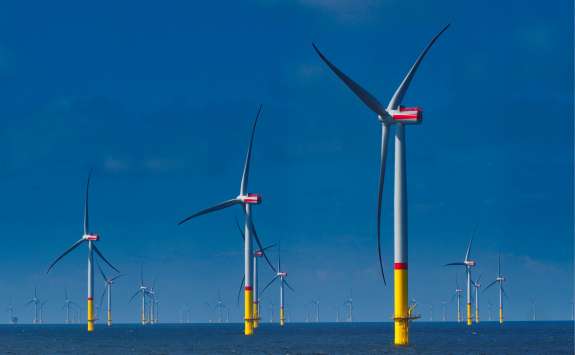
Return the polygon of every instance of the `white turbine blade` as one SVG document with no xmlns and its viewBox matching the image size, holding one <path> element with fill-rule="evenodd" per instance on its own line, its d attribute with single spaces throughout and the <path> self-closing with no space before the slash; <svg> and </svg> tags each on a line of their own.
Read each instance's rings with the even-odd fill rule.
<svg viewBox="0 0 575 355">
<path fill-rule="evenodd" d="M 97 260 L 96 258 L 96 265 L 100 273 L 100 274 L 105 282 L 109 281 L 108 280 L 98 261 Z"/>
<path fill-rule="evenodd" d="M 84 235 L 88 234 L 89 230 L 89 209 L 88 211 L 89 203 L 89 189 L 92 172 L 92 169 L 89 173 L 87 182 L 86 187 L 85 196 L 84 217 L 83 221 Z"/>
<path fill-rule="evenodd" d="M 235 223 L 238 230 L 242 238 L 242 240 L 245 240 L 244 232 L 241 227 L 237 218 L 238 217 L 233 218 L 235 219 Z"/>
<path fill-rule="evenodd" d="M 49 273 L 51 269 L 55 266 L 55 264 L 68 254 L 75 249 L 81 244 L 85 241 L 83 238 L 76 242 L 68 249 L 61 255 L 51 263 L 46 272 L 47 273 Z"/>
<path fill-rule="evenodd" d="M 463 262 L 451 262 L 453 263 L 444 264 L 444 266 L 463 266 L 467 265 Z"/>
<path fill-rule="evenodd" d="M 97 255 L 110 267 L 117 272 L 120 273 L 120 271 L 115 267 L 107 260 L 96 246 L 94 242 L 93 247 L 93 248 Z"/>
<path fill-rule="evenodd" d="M 490 287 L 497 283 L 497 280 L 495 280 L 489 284 L 483 291 L 483 292 L 487 291 Z"/>
<path fill-rule="evenodd" d="M 382 137 L 381 146 L 380 167 L 380 171 L 378 187 L 377 217 L 377 248 L 379 261 L 380 271 L 385 285 L 386 285 L 386 281 L 383 269 L 383 265 L 381 253 L 381 221 L 382 201 L 382 197 L 384 186 L 384 181 L 386 161 L 387 149 L 387 145 L 389 132 L 389 128 L 386 123 L 382 123 Z"/>
<path fill-rule="evenodd" d="M 470 260 L 468 259 L 469 257 L 471 248 L 473 239 L 473 235 L 472 238 L 470 240 L 466 251 L 465 258 L 464 260 L 466 261 Z"/>
<path fill-rule="evenodd" d="M 102 304 L 103 304 L 104 297 L 107 291 L 107 287 L 104 287 L 104 289 L 101 295 L 100 300 L 99 307 L 102 308 Z"/>
<path fill-rule="evenodd" d="M 436 35 L 433 38 L 416 60 L 395 92 L 387 107 L 388 110 L 393 110 L 398 109 L 407 90 L 421 62 L 427 53 L 435 42 L 443 33 L 450 25 L 448 24 Z"/>
<path fill-rule="evenodd" d="M 180 225 L 186 222 L 195 217 L 209 213 L 229 207 L 241 203 L 241 201 L 235 198 L 223 202 L 216 205 L 212 207 L 199 211 L 188 217 L 179 222 L 178 225 Z"/>
<path fill-rule="evenodd" d="M 277 274 L 275 277 L 271 279 L 268 283 L 262 290 L 260 293 L 260 296 L 263 295 L 264 291 L 276 280 L 280 277 Z"/>
<path fill-rule="evenodd" d="M 254 138 L 257 122 L 263 107 L 264 106 L 260 105 L 253 123 L 251 134 L 250 141 L 246 155 L 240 188 L 240 195 L 243 195 L 247 193 L 248 181 L 249 175 L 249 171 L 251 159 L 251 155 Z"/>
<path fill-rule="evenodd" d="M 141 292 L 141 290 L 138 290 L 138 292 L 137 290 L 135 294 L 134 292 L 134 295 L 129 299 L 129 303 L 131 303 L 136 296 L 138 296 Z"/>
<path fill-rule="evenodd" d="M 111 278 L 109 281 L 113 281 L 123 276 L 124 276 L 124 274 L 121 274 L 117 275 Z"/>
<path fill-rule="evenodd" d="M 498 259 L 498 276 L 501 276 L 501 256 L 499 252 Z"/>
<path fill-rule="evenodd" d="M 244 287 L 245 278 L 245 274 L 242 278 L 241 284 L 239 289 L 238 292 L 237 299 L 237 303 L 239 306 L 240 298 L 241 294 Z"/>
<path fill-rule="evenodd" d="M 355 94 L 364 104 L 374 112 L 381 117 L 385 117 L 386 113 L 385 109 L 379 101 L 375 97 L 340 70 L 325 57 L 322 52 L 318 49 L 316 45 L 312 43 L 313 48 L 320 57 L 327 65 Z"/>
<path fill-rule="evenodd" d="M 287 280 L 284 279 L 284 282 L 287 287 L 293 292 L 295 293 L 295 290 L 291 287 L 287 281 Z"/>
</svg>

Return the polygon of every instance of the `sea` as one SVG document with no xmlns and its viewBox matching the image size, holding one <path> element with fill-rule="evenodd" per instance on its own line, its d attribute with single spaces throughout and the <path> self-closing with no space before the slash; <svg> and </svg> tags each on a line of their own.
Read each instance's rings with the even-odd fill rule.
<svg viewBox="0 0 575 355">
<path fill-rule="evenodd" d="M 243 324 L 160 324 L 143 326 L 139 325 L 117 324 L 109 328 L 104 325 L 97 325 L 93 333 L 87 334 L 84 325 L 0 325 L 0 354 L 226 354 L 522 354 L 574 354 L 574 323 L 569 321 L 559 322 L 534 322 L 507 322 L 501 326 L 495 322 L 483 322 L 471 327 L 451 322 L 414 322 L 410 328 L 410 345 L 406 347 L 393 346 L 393 323 L 288 323 L 283 329 L 276 324 L 262 323 L 251 338 L 243 335 Z"/>
</svg>

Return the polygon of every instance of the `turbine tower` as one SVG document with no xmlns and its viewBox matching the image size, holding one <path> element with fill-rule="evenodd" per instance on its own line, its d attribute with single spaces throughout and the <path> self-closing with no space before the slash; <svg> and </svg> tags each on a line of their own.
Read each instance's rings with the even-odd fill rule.
<svg viewBox="0 0 575 355">
<path fill-rule="evenodd" d="M 285 304 L 284 285 L 288 287 L 292 292 L 295 292 L 293 288 L 289 284 L 286 279 L 287 275 L 287 272 L 283 271 L 281 264 L 281 245 L 278 245 L 278 264 L 276 276 L 270 280 L 266 286 L 262 290 L 262 294 L 274 281 L 279 279 L 280 281 L 280 326 L 284 327 L 285 323 Z"/>
<path fill-rule="evenodd" d="M 146 316 L 146 297 L 148 293 L 148 287 L 144 285 L 143 270 L 143 265 L 141 265 L 140 272 L 140 284 L 138 289 L 133 295 L 128 302 L 132 302 L 135 298 L 136 296 L 141 295 L 141 313 L 140 320 L 142 325 L 145 325 L 147 323 Z"/>
<path fill-rule="evenodd" d="M 454 293 L 451 300 L 452 302 L 454 297 L 455 297 L 457 301 L 457 322 L 460 323 L 461 321 L 461 311 L 460 307 L 461 301 L 460 303 L 461 295 L 462 291 L 463 293 L 463 289 L 460 288 L 458 282 L 457 273 L 456 276 L 456 284 L 455 295 Z"/>
<path fill-rule="evenodd" d="M 380 233 L 382 197 L 389 130 L 391 125 L 396 124 L 395 143 L 395 170 L 394 193 L 394 310 L 395 335 L 394 342 L 397 345 L 407 345 L 409 341 L 408 336 L 409 318 L 408 300 L 407 253 L 407 200 L 405 164 L 405 125 L 421 123 L 423 111 L 417 107 L 408 108 L 400 105 L 421 62 L 431 47 L 439 37 L 449 26 L 448 24 L 433 38 L 416 60 L 395 92 L 386 108 L 371 94 L 341 71 L 324 56 L 313 43 L 314 50 L 326 64 L 359 98 L 363 103 L 377 115 L 382 127 L 381 140 L 381 162 L 379 180 L 377 212 L 377 240 L 380 269 L 385 284 L 381 254 Z"/>
<path fill-rule="evenodd" d="M 467 287 L 466 291 L 467 301 L 466 305 L 467 317 L 467 325 L 470 326 L 472 325 L 471 300 L 471 268 L 476 266 L 476 261 L 469 259 L 473 237 L 476 231 L 477 227 L 475 227 L 471 238 L 469 242 L 465 256 L 464 262 L 456 262 L 445 264 L 445 266 L 464 266 L 467 278 Z"/>
<path fill-rule="evenodd" d="M 103 255 L 96 246 L 95 242 L 99 240 L 100 236 L 98 234 L 89 232 L 89 213 L 88 209 L 89 205 L 89 191 L 91 176 L 90 172 L 86 186 L 83 224 L 83 234 L 80 240 L 76 241 L 72 246 L 56 259 L 52 263 L 47 269 L 47 273 L 64 257 L 86 241 L 88 248 L 88 273 L 87 281 L 88 285 L 87 310 L 87 328 L 88 332 L 92 332 L 94 329 L 94 308 L 93 299 L 94 279 L 93 261 L 94 263 L 93 253 L 95 252 L 97 256 L 115 271 L 119 272 Z"/>
<path fill-rule="evenodd" d="M 352 291 L 350 288 L 350 295 L 348 299 L 346 300 L 345 300 L 344 304 L 346 308 L 347 312 L 347 316 L 346 321 L 349 322 L 353 322 L 353 302 Z"/>
<path fill-rule="evenodd" d="M 504 289 L 503 288 L 502 284 L 506 281 L 505 277 L 501 274 L 501 257 L 499 253 L 498 262 L 498 273 L 496 279 L 492 282 L 485 288 L 484 292 L 486 291 L 492 286 L 497 283 L 499 284 L 499 323 L 502 324 L 503 322 L 503 295 L 507 296 Z"/>
<path fill-rule="evenodd" d="M 101 296 L 100 301 L 100 309 L 102 309 L 103 298 L 107 295 L 107 325 L 109 328 L 112 324 L 112 286 L 115 280 L 124 275 L 120 274 L 110 278 L 106 276 L 104 272 L 99 263 L 96 263 L 99 271 L 105 283 L 104 285 L 104 289 Z"/>
<path fill-rule="evenodd" d="M 68 324 L 72 323 L 71 322 L 70 315 L 70 307 L 73 306 L 77 306 L 75 302 L 71 301 L 68 296 L 67 289 L 65 289 L 65 295 L 64 306 L 66 309 L 66 319 L 65 323 Z"/>
<path fill-rule="evenodd" d="M 235 205 L 240 205 L 245 215 L 244 237 L 244 278 L 245 282 L 244 295 L 244 335 L 253 335 L 254 323 L 253 305 L 254 295 L 253 296 L 252 261 L 253 254 L 252 245 L 252 234 L 260 249 L 264 249 L 257 235 L 251 216 L 251 206 L 255 204 L 260 204 L 262 200 L 258 194 L 248 193 L 248 183 L 251 155 L 255 131 L 258 119 L 262 110 L 262 106 L 260 105 L 253 124 L 247 153 L 246 154 L 241 182 L 239 195 L 233 198 L 206 209 L 199 211 L 177 223 L 180 225 L 196 217 Z"/>
</svg>

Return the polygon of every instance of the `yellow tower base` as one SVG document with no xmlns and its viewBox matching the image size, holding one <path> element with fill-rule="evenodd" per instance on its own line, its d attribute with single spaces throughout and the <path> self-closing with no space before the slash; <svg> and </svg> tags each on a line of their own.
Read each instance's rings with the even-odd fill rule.
<svg viewBox="0 0 575 355">
<path fill-rule="evenodd" d="M 92 298 L 88 298 L 87 303 L 87 312 L 88 312 L 87 316 L 87 320 L 88 324 L 87 325 L 88 332 L 92 332 L 94 329 L 93 309 L 93 300 Z"/>
<path fill-rule="evenodd" d="M 479 313 L 477 308 L 475 311 L 475 322 L 478 323 L 479 323 Z"/>
<path fill-rule="evenodd" d="M 502 307 L 500 307 L 499 310 L 499 323 L 502 324 L 503 324 L 503 314 Z"/>
<path fill-rule="evenodd" d="M 245 308 L 245 322 L 244 333 L 247 337 L 253 335 L 253 298 L 252 293 L 253 295 L 253 291 L 250 286 L 246 286 L 244 296 L 245 294 L 245 300 L 244 304 Z"/>
<path fill-rule="evenodd" d="M 394 342 L 395 345 L 404 346 L 408 345 L 409 341 L 408 333 L 409 323 L 408 305 L 407 272 L 407 266 L 403 263 L 396 263 L 394 269 L 394 335 L 395 333 Z"/>
<path fill-rule="evenodd" d="M 472 325 L 472 320 L 471 307 L 471 303 L 467 303 L 467 325 L 470 326 Z"/>
<path fill-rule="evenodd" d="M 282 307 L 280 307 L 280 326 L 284 326 L 285 325 L 285 321 L 284 308 Z"/>
<path fill-rule="evenodd" d="M 112 325 L 111 310 L 108 310 L 107 315 L 107 325 L 110 326 Z"/>
<path fill-rule="evenodd" d="M 258 328 L 259 324 L 259 306 L 257 301 L 253 302 L 253 326 L 254 328 Z"/>
</svg>

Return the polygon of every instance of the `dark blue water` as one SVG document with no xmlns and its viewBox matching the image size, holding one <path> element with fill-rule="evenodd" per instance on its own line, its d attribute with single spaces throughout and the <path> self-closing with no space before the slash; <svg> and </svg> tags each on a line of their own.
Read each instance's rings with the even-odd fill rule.
<svg viewBox="0 0 575 355">
<path fill-rule="evenodd" d="M 223 354 L 227 353 L 234 354 L 574 354 L 573 329 L 573 322 L 509 322 L 503 325 L 486 322 L 470 329 L 463 325 L 454 323 L 431 323 L 417 322 L 411 325 L 411 346 L 404 348 L 393 347 L 393 328 L 391 323 L 351 323 L 289 324 L 282 328 L 276 325 L 262 324 L 255 337 L 242 336 L 242 324 L 216 325 L 159 325 L 143 327 L 134 325 L 116 325 L 110 329 L 100 325 L 93 334 L 87 334 L 85 327 L 80 325 L 0 326 L 0 353 L 5 354 Z"/>
</svg>

